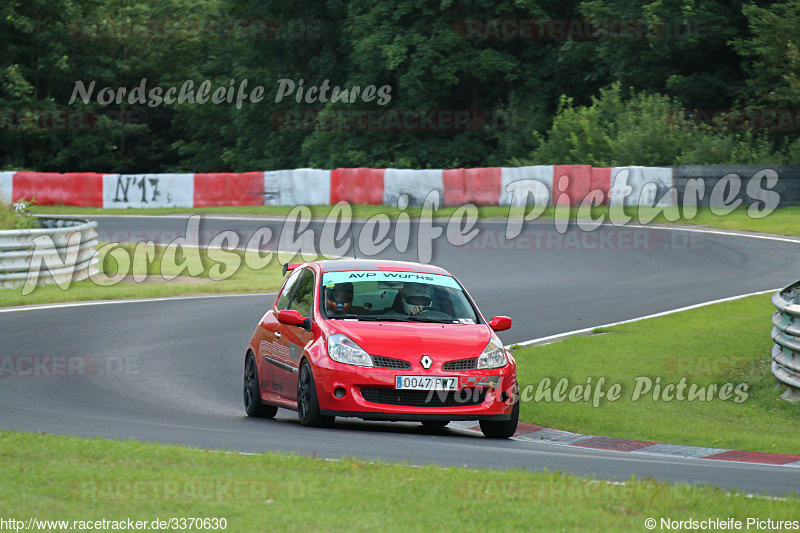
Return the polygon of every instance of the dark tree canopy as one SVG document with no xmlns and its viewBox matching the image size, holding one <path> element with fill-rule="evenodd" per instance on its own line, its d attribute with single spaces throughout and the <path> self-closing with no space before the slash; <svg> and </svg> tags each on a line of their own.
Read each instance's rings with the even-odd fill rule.
<svg viewBox="0 0 800 533">
<path fill-rule="evenodd" d="M 800 97 L 800 0 L 776 3 L 709 0 L 616 1 L 490 0 L 300 0 L 289 2 L 250 0 L 11 0 L 0 7 L 0 167 L 10 170 L 127 172 L 203 172 L 348 167 L 450 168 L 535 163 L 637 164 L 734 163 L 797 163 Z M 246 79 L 245 101 L 199 104 L 191 98 L 169 104 L 157 101 L 172 87 L 176 94 L 190 80 L 195 96 L 204 80 L 215 90 L 237 92 Z M 146 89 L 141 99 L 128 97 L 139 84 Z M 257 86 L 264 87 L 259 99 L 249 99 Z M 152 99 L 148 90 L 162 91 Z"/>
</svg>

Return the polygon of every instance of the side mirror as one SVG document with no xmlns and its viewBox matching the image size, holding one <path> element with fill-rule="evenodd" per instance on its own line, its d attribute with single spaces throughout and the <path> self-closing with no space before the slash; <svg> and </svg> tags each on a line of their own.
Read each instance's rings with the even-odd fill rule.
<svg viewBox="0 0 800 533">
<path fill-rule="evenodd" d="M 310 325 L 310 319 L 301 315 L 297 310 L 280 310 L 277 317 L 279 322 L 286 325 L 303 327 L 305 329 L 309 329 Z"/>
<path fill-rule="evenodd" d="M 510 329 L 512 324 L 511 318 L 506 316 L 494 316 L 489 323 L 490 328 L 495 331 L 504 331 Z"/>
</svg>

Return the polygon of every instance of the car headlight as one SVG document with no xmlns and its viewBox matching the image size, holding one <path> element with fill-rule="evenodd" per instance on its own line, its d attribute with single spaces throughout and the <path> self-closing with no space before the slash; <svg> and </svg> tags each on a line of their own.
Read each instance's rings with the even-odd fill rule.
<svg viewBox="0 0 800 533">
<path fill-rule="evenodd" d="M 329 356 L 335 361 L 345 364 L 367 367 L 372 367 L 373 365 L 371 358 L 358 344 L 344 334 L 334 334 L 329 337 L 327 346 Z"/>
<path fill-rule="evenodd" d="M 479 369 L 501 368 L 507 364 L 507 359 L 505 350 L 502 344 L 497 337 L 492 337 L 483 352 L 479 357 L 477 367 Z"/>
</svg>

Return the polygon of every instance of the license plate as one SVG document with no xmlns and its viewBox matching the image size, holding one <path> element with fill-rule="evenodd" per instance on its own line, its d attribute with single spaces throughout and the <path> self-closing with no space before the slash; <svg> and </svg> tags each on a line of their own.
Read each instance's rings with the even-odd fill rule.
<svg viewBox="0 0 800 533">
<path fill-rule="evenodd" d="M 396 376 L 396 389 L 415 390 L 458 390 L 458 377 L 452 376 Z"/>
</svg>

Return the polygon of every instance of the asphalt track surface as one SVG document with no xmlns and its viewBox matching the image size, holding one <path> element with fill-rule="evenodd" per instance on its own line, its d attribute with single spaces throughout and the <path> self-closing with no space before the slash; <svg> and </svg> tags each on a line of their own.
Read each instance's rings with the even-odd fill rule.
<svg viewBox="0 0 800 533">
<path fill-rule="evenodd" d="M 271 304 L 275 295 L 254 294 L 75 306 L 0 313 L 0 357 L 33 357 L 80 370 L 72 375 L 0 375 L 0 428 L 151 441 L 251 452 L 277 450 L 334 458 L 344 455 L 423 464 L 462 465 L 485 468 L 549 469 L 602 478 L 651 478 L 779 495 L 800 491 L 800 472 L 797 468 L 668 457 L 655 457 L 518 441 L 495 441 L 450 430 L 426 431 L 417 424 L 368 422 L 339 418 L 333 430 L 300 427 L 294 412 L 280 410 L 275 420 L 248 419 L 243 412 L 241 388 L 244 349 L 260 317 Z M 633 318 L 718 299 L 780 287 L 796 280 L 800 264 L 798 243 L 701 231 L 607 226 L 585 233 L 572 226 L 565 236 L 554 231 L 552 220 L 526 224 L 520 240 L 502 241 L 505 222 L 484 221 L 478 224 L 479 236 L 466 246 L 453 246 L 444 235 L 432 241 L 430 261 L 453 272 L 468 289 L 485 315 L 510 314 L 515 326 L 500 336 L 505 344 Z M 98 217 L 101 240 L 169 242 L 187 230 L 186 218 Z M 226 230 L 240 234 L 242 247 L 257 228 L 270 227 L 273 238 L 262 249 L 281 248 L 282 220 L 216 219 L 206 217 L 200 223 L 199 244 Z M 431 230 L 410 225 L 410 247 L 402 254 L 392 244 L 374 258 L 418 260 L 417 242 L 428 243 Z M 362 223 L 354 223 L 349 243 L 360 238 Z M 321 224 L 311 223 L 319 246 Z M 323 240 L 323 251 L 337 242 Z M 367 245 L 355 252 L 363 258 Z M 765 316 L 765 336 L 770 326 Z"/>
</svg>

